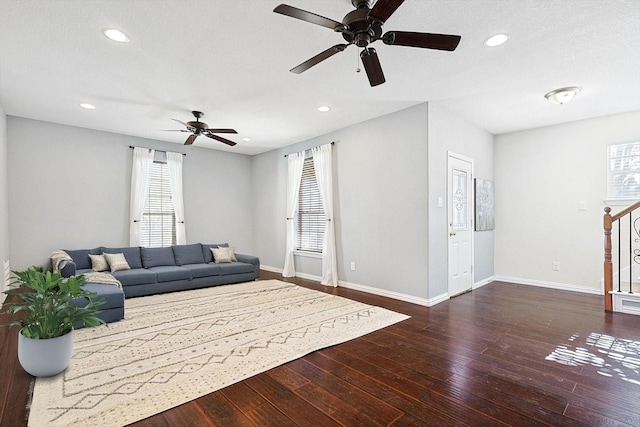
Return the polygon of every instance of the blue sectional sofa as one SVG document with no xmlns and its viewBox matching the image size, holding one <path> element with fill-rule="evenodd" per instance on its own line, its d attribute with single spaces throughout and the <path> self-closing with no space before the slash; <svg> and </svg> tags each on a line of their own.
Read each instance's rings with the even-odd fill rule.
<svg viewBox="0 0 640 427">
<path fill-rule="evenodd" d="M 236 262 L 215 263 L 211 248 L 229 247 L 229 244 L 197 244 L 179 245 L 161 248 L 125 247 L 118 248 L 100 247 L 90 249 L 64 250 L 74 261 L 67 262 L 61 270 L 62 275 L 66 277 L 92 272 L 92 264 L 89 255 L 112 254 L 122 253 L 131 268 L 110 272 L 122 285 L 122 292 L 117 286 L 93 283 L 87 283 L 85 287 L 98 293 L 98 298 L 102 298 L 106 301 L 101 308 L 100 316 L 106 323 L 124 318 L 124 298 L 143 296 L 169 292 L 194 289 L 256 280 L 259 276 L 260 264 L 258 258 L 251 255 L 235 254 Z"/>
</svg>

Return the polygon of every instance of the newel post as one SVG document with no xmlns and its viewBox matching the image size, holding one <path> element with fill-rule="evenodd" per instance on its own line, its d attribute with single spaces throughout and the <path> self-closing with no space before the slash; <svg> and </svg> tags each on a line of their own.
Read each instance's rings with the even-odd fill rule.
<svg viewBox="0 0 640 427">
<path fill-rule="evenodd" d="M 609 206 L 604 208 L 605 213 L 603 218 L 604 234 L 604 287 L 605 309 L 607 311 L 613 311 L 612 296 L 610 293 L 613 289 L 613 275 L 612 252 L 611 232 L 612 228 L 612 216 L 610 215 L 611 209 Z"/>
</svg>

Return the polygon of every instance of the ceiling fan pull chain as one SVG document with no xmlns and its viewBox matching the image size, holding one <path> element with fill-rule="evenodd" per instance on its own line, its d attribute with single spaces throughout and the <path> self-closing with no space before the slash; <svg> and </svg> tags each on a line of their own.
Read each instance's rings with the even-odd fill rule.
<svg viewBox="0 0 640 427">
<path fill-rule="evenodd" d="M 357 61 L 357 65 L 356 72 L 359 73 L 361 72 L 360 63 L 360 54 L 357 53 L 357 49 L 356 51 Z"/>
</svg>

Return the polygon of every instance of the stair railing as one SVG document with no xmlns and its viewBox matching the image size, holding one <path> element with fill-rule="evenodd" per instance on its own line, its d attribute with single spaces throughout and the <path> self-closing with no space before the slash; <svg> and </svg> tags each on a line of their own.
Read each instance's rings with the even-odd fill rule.
<svg viewBox="0 0 640 427">
<path fill-rule="evenodd" d="M 613 298 L 611 294 L 614 289 L 612 251 L 612 240 L 611 236 L 614 223 L 617 225 L 617 265 L 618 274 L 617 287 L 617 291 L 621 293 L 622 257 L 621 249 L 622 239 L 622 225 L 621 220 L 628 215 L 629 223 L 628 231 L 629 245 L 629 292 L 632 292 L 633 266 L 634 258 L 640 258 L 640 250 L 633 251 L 634 233 L 634 222 L 640 220 L 640 216 L 633 220 L 633 212 L 640 207 L 640 201 L 614 215 L 610 215 L 611 207 L 604 207 L 605 214 L 603 219 L 604 233 L 604 285 L 605 311 L 613 311 Z M 625 232 L 625 238 L 627 237 Z"/>
</svg>

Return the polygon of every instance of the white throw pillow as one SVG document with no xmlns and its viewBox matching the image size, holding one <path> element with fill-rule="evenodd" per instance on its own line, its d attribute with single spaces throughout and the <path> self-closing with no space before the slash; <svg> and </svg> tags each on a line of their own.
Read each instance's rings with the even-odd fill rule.
<svg viewBox="0 0 640 427">
<path fill-rule="evenodd" d="M 89 256 L 91 260 L 92 267 L 92 271 L 99 272 L 106 271 L 110 270 L 110 267 L 104 255 L 102 254 L 99 255 L 89 254 Z"/>
<path fill-rule="evenodd" d="M 130 267 L 123 253 L 117 253 L 113 254 L 105 253 L 103 254 L 110 267 L 111 272 L 123 270 L 129 270 Z"/>
<path fill-rule="evenodd" d="M 237 262 L 234 252 L 234 248 L 230 247 L 219 247 L 217 248 L 211 248 L 211 250 L 215 263 L 224 263 Z"/>
</svg>

